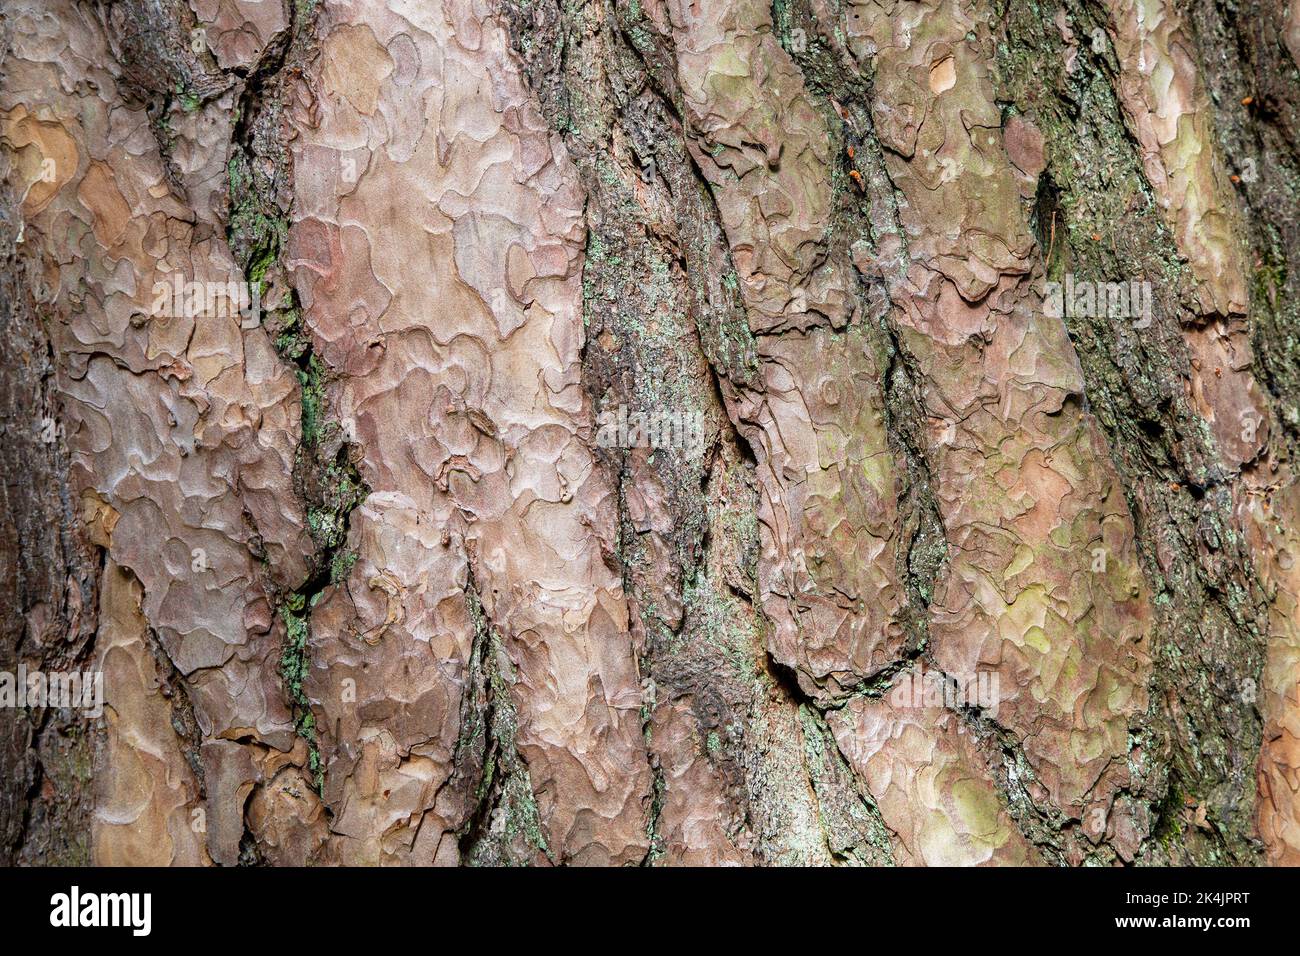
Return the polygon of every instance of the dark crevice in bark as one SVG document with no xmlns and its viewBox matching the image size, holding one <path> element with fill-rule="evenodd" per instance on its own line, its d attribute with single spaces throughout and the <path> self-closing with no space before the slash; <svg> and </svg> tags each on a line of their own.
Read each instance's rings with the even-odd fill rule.
<svg viewBox="0 0 1300 956">
<path fill-rule="evenodd" d="M 474 639 L 461 704 L 461 729 L 453 759 L 453 773 L 445 786 L 462 794 L 469 809 L 457 835 L 462 864 L 472 866 L 518 865 L 533 862 L 555 862 L 543 834 L 528 768 L 516 745 L 517 719 L 510 689 L 511 680 L 510 665 L 499 635 L 485 616 L 472 566 L 467 569 L 466 600 L 474 630 Z"/>
<path fill-rule="evenodd" d="M 775 691 L 801 714 L 801 738 L 803 745 L 803 772 L 814 795 L 826 847 L 835 861 L 844 863 L 889 862 L 892 858 L 888 835 L 873 799 L 840 754 L 824 718 L 829 704 L 804 693 L 794 672 L 774 659 L 765 647 L 759 649 L 761 664 Z M 673 54 L 671 37 L 656 35 L 654 47 L 635 40 L 639 35 L 644 42 L 645 32 L 637 33 L 638 24 L 630 8 L 619 7 L 626 11 L 622 24 L 625 36 L 638 53 L 647 70 L 651 85 L 679 125 L 685 120 L 670 66 Z M 710 354 L 710 366 L 722 399 L 723 387 L 761 389 L 756 366 L 755 336 L 751 332 L 745 339 L 745 363 L 739 371 Z M 721 214 L 711 188 L 693 155 L 686 151 L 691 186 L 704 202 L 714 244 L 723 244 Z M 741 316 L 747 333 L 749 326 L 738 288 L 732 290 L 731 314 Z M 730 417 L 734 442 L 748 453 L 747 462 L 755 461 L 743 432 Z M 826 329 L 832 335 L 843 335 L 847 330 Z M 755 605 L 754 612 L 766 622 L 762 609 Z M 702 261 L 697 268 L 708 270 L 711 264 Z M 891 672 L 902 664 L 890 664 L 885 670 Z M 773 332 L 773 337 L 791 333 Z"/>
<path fill-rule="evenodd" d="M 884 361 L 880 384 L 891 453 L 902 467 L 899 497 L 900 525 L 896 561 L 908 595 L 903 621 L 911 635 L 904 658 L 887 670 L 890 675 L 914 659 L 928 645 L 928 608 L 949 549 L 935 498 L 932 470 L 924 449 L 924 415 L 919 396 L 919 378 L 915 364 L 890 317 L 889 282 L 896 277 L 879 272 L 857 272 L 863 325 Z M 870 247 L 873 258 L 886 234 L 898 238 L 906 258 L 906 238 L 897 220 L 898 191 L 888 177 L 870 110 L 874 95 L 872 78 L 849 66 L 852 57 L 845 48 L 834 46 L 808 3 L 779 0 L 773 4 L 773 19 L 783 46 L 797 63 L 832 132 L 839 163 L 847 177 L 840 192 L 836 229 L 847 245 L 857 236 Z"/>
<path fill-rule="evenodd" d="M 294 459 L 294 487 L 307 515 L 307 529 L 316 550 L 310 557 L 307 578 L 290 589 L 277 588 L 268 577 L 265 584 L 285 632 L 279 669 L 297 733 L 308 742 L 308 767 L 318 793 L 323 795 L 326 762 L 318 747 L 316 719 L 304 687 L 310 668 L 311 616 L 317 603 L 346 577 L 357 557 L 347 546 L 351 514 L 370 494 L 356 466 L 356 450 L 333 414 L 331 386 L 338 376 L 318 354 L 310 332 L 303 325 L 301 305 L 282 262 L 287 241 L 293 176 L 292 161 L 285 143 L 285 111 L 295 80 L 316 51 L 315 27 L 318 7 L 290 4 L 288 28 L 268 45 L 240 88 L 227 171 L 227 240 L 250 285 L 256 285 L 267 307 L 261 321 L 281 358 L 293 368 L 301 390 L 301 442 Z"/>
<path fill-rule="evenodd" d="M 805 751 L 805 759 L 816 800 L 825 843 L 834 860 L 840 864 L 877 866 L 894 864 L 891 835 L 872 796 L 842 755 L 821 709 L 807 705 L 799 707 Z"/>
<path fill-rule="evenodd" d="M 1134 754 L 1148 779 L 1129 796 L 1140 803 L 1149 826 L 1139 857 L 1146 862 L 1251 862 L 1258 858 L 1253 838 L 1254 760 L 1260 741 L 1259 716 L 1239 691 L 1259 675 L 1266 622 L 1252 561 L 1233 529 L 1231 486 L 1213 439 L 1184 392 L 1192 370 L 1181 327 L 1204 324 L 1194 309 L 1190 271 L 1179 254 L 1143 172 L 1139 144 L 1115 97 L 1118 66 L 1108 39 L 1096 49 L 1090 38 L 1107 20 L 1096 3 L 1068 2 L 1063 13 L 1077 41 L 1074 69 L 1067 72 L 1066 44 L 1056 23 L 1017 4 L 1003 4 L 998 83 L 1005 115 L 1023 114 L 1045 134 L 1047 165 L 1028 210 L 1049 280 L 1150 281 L 1154 297 L 1153 323 L 1139 332 L 1130 320 L 1068 314 L 1063 318 L 1085 375 L 1087 407 L 1103 431 L 1133 518 L 1141 568 L 1150 588 L 1156 624 L 1151 643 L 1155 663 L 1150 712 L 1131 734 Z M 1168 808 L 1183 799 L 1210 808 L 1209 826 L 1174 825 Z"/>
<path fill-rule="evenodd" d="M 31 672 L 85 672 L 92 666 L 103 555 L 83 533 L 68 479 L 71 459 L 65 440 L 56 388 L 56 362 L 48 307 L 54 297 L 37 265 L 27 259 L 20 243 L 22 216 L 20 202 L 7 185 L 0 188 L 0 340 L 5 342 L 7 359 L 0 367 L 0 669 L 16 679 L 21 664 Z M 0 865 L 34 864 L 88 864 L 92 800 L 90 766 L 97 733 L 94 721 L 74 710 L 15 708 L 12 703 L 0 710 L 0 776 L 10 785 L 0 790 Z M 8 24 L 0 24 L 0 50 L 9 43 Z"/>
<path fill-rule="evenodd" d="M 655 783 L 650 799 L 650 864 L 663 853 L 660 815 L 666 786 L 653 739 L 654 711 L 677 702 L 690 703 L 707 758 L 724 787 L 733 818 L 732 838 L 747 841 L 759 860 L 780 857 L 788 835 L 769 804 L 781 798 L 755 782 L 769 772 L 751 732 L 793 733 L 790 749 L 801 765 L 797 779 L 781 778 L 780 786 L 803 788 L 820 803 L 857 791 L 838 773 L 818 783 L 810 773 L 800 726 L 772 731 L 769 711 L 798 715 L 802 701 L 774 673 L 759 631 L 763 615 L 755 603 L 757 538 L 753 448 L 728 410 L 733 390 L 758 387 L 756 352 L 713 196 L 686 145 L 665 49 L 646 45 L 638 8 L 624 3 L 584 8 L 506 3 L 503 12 L 526 75 L 551 123 L 564 137 L 588 192 L 589 243 L 584 282 L 588 341 L 583 357 L 585 385 L 597 410 L 624 404 L 636 408 L 660 387 L 703 401 L 708 450 L 698 457 L 673 450 L 597 449 L 620 492 L 619 560 L 643 652 L 647 737 Z M 665 494 L 674 529 L 664 540 L 628 519 L 630 494 Z M 643 326 L 665 295 L 689 316 L 670 345 L 656 344 Z M 846 861 L 874 851 L 857 851 L 847 837 L 824 849 Z M 669 582 L 655 569 L 665 543 L 671 556 Z"/>
<path fill-rule="evenodd" d="M 1215 133 L 1242 210 L 1242 221 L 1251 251 L 1251 313 L 1255 379 L 1268 391 L 1292 461 L 1300 444 L 1300 314 L 1300 70 L 1283 41 L 1287 5 L 1273 0 L 1196 0 L 1185 6 L 1214 114 Z"/>
<path fill-rule="evenodd" d="M 566 140 L 587 194 L 588 245 L 584 268 L 584 319 L 587 329 L 582 357 L 584 386 L 598 412 L 613 416 L 628 408 L 639 415 L 651 403 L 675 407 L 680 401 L 680 377 L 690 366 L 691 341 L 666 348 L 642 344 L 646 321 L 655 321 L 659 297 L 673 303 L 680 294 L 681 261 L 670 237 L 655 234 L 659 228 L 644 211 L 638 211 L 621 176 L 628 150 L 643 162 L 641 179 L 651 190 L 657 187 L 645 142 L 613 142 L 627 131 L 626 115 L 635 92 L 618 59 L 595 52 L 611 43 L 606 7 L 586 10 L 507 3 L 502 9 L 514 47 L 547 118 Z M 686 605 L 686 589 L 705 544 L 701 509 L 693 516 L 677 510 L 681 501 L 697 497 L 709 471 L 682 459 L 678 449 L 651 449 L 649 454 L 597 441 L 596 454 L 618 493 L 617 564 L 630 605 L 643 680 L 642 720 L 652 778 L 651 792 L 646 794 L 648 849 L 643 863 L 651 863 L 663 853 L 659 828 L 665 782 L 653 745 L 653 712 L 660 694 L 673 693 L 675 682 L 661 673 L 657 663 L 664 646 L 682 640 L 686 617 L 659 605 Z M 657 543 L 629 518 L 628 492 L 636 486 L 638 473 L 656 481 L 678 521 L 667 545 L 670 580 L 647 581 Z M 585 84 L 574 83 L 574 75 L 584 75 Z M 652 260 L 659 270 L 650 276 Z"/>
<path fill-rule="evenodd" d="M 721 213 L 703 171 L 685 144 L 686 121 L 675 79 L 673 37 L 646 31 L 643 11 L 634 3 L 619 1 L 614 8 L 623 47 L 640 65 L 645 90 L 665 116 L 669 138 L 645 134 L 646 147 L 657 158 L 663 154 L 668 161 L 658 166 L 679 213 L 678 221 L 692 298 L 692 312 L 702 348 L 717 381 L 721 398 L 723 381 L 734 388 L 759 388 L 756 343 L 748 318 L 722 226 Z M 733 432 L 752 462 L 754 458 L 747 442 L 733 422 Z"/>
<path fill-rule="evenodd" d="M 664 855 L 664 839 L 661 830 L 661 821 L 666 784 L 665 777 L 661 766 L 651 756 L 652 792 L 646 831 L 648 844 L 648 849 L 640 864 L 643 868 L 651 866 Z M 653 703 L 644 708 L 642 726 L 648 748 L 652 741 L 652 725 L 649 716 Z M 642 670 L 649 670 L 643 663 Z"/>
<path fill-rule="evenodd" d="M 895 559 L 908 599 L 900 617 L 910 636 L 900 656 L 854 689 L 852 696 L 880 697 L 888 694 L 899 674 L 924 661 L 927 671 L 939 672 L 929 655 L 929 610 L 935 587 L 946 564 L 949 547 L 935 496 L 933 472 L 925 447 L 925 417 L 919 395 L 920 375 L 893 317 L 889 287 L 899 279 L 876 257 L 885 237 L 896 237 L 905 263 L 908 242 L 896 216 L 900 195 L 887 172 L 881 145 L 875 134 L 871 106 L 875 98 L 873 77 L 851 66 L 852 58 L 829 25 L 820 22 L 809 3 L 778 0 L 773 5 L 773 20 L 782 44 L 797 63 L 832 132 L 835 151 L 847 177 L 840 193 L 836 232 L 865 244 L 870 251 L 871 272 L 857 271 L 863 325 L 884 363 L 880 383 L 890 450 L 899 466 L 899 525 Z M 866 787 L 858 785 L 870 800 Z"/>
<path fill-rule="evenodd" d="M 641 234 L 649 228 L 621 210 L 622 195 L 613 199 L 601 185 L 601 174 L 616 176 L 611 165 L 614 116 L 574 118 L 598 101 L 603 111 L 609 92 L 602 77 L 589 76 L 586 86 L 570 89 L 571 75 L 601 68 L 583 48 L 602 41 L 600 16 L 554 3 L 528 4 L 507 2 L 500 11 L 529 84 L 551 126 L 564 137 L 577 166 L 587 196 L 584 211 L 588 232 L 583 281 L 584 340 L 580 355 L 584 387 L 598 412 L 608 403 L 613 416 L 630 407 L 638 414 L 643 411 L 634 384 L 643 362 L 656 360 L 655 355 L 625 359 L 634 346 L 618 318 L 628 310 L 619 300 L 641 263 L 630 261 L 650 238 Z M 595 452 L 599 466 L 607 473 L 618 498 L 617 554 L 610 557 L 621 578 L 631 614 L 652 615 L 653 602 L 641 594 L 634 575 L 638 537 L 627 518 L 626 488 L 631 479 L 627 454 L 618 447 L 602 447 L 598 441 Z M 655 687 L 648 649 L 638 650 L 638 670 L 644 675 L 641 720 L 651 778 L 651 790 L 645 794 L 647 849 L 641 863 L 649 866 L 662 852 L 662 838 L 658 828 L 665 780 L 652 748 L 652 711 L 655 705 Z M 643 297 L 632 291 L 640 305 Z"/>
<path fill-rule="evenodd" d="M 206 796 L 205 774 L 201 756 L 202 732 L 195 714 L 189 684 L 168 655 L 159 636 L 153 628 L 145 626 L 145 643 L 154 661 L 158 683 L 158 691 L 169 704 L 172 714 L 171 725 L 177 736 L 177 743 L 195 778 L 201 799 Z M 132 569 L 119 565 L 120 570 L 132 579 L 140 589 L 142 601 L 145 593 L 143 584 Z"/>
<path fill-rule="evenodd" d="M 828 715 L 843 708 L 852 697 L 870 695 L 887 686 L 893 675 L 916 658 L 919 649 L 902 660 L 893 662 L 842 700 L 834 701 L 819 700 L 804 691 L 794 670 L 765 653 L 762 658 L 767 674 L 775 689 L 798 709 L 802 748 L 803 771 L 814 797 L 823 842 L 832 859 L 842 865 L 894 865 L 894 856 L 890 832 L 869 789 L 857 775 L 840 750 L 827 721 Z"/>
<path fill-rule="evenodd" d="M 883 272 L 862 276 L 871 316 L 881 334 L 888 363 L 884 386 L 891 444 L 906 469 L 907 483 L 899 497 L 904 523 L 899 562 L 909 594 L 908 623 L 917 637 L 913 650 L 858 691 L 873 696 L 887 693 L 896 673 L 923 659 L 927 669 L 941 674 L 928 652 L 928 611 L 933 589 L 946 561 L 947 543 L 933 493 L 932 474 L 921 432 L 924 420 L 918 393 L 918 375 L 900 330 L 896 327 L 885 291 L 902 276 Z M 870 104 L 874 99 L 872 76 L 848 69 L 851 57 L 847 50 L 831 48 L 839 42 L 829 35 L 805 3 L 775 3 L 774 18 L 786 47 L 799 63 L 811 90 L 830 101 L 829 113 L 839 113 L 844 138 L 852 148 L 854 180 L 870 201 L 870 215 L 863 217 L 862 231 L 869 237 L 874 252 L 885 232 L 902 240 L 901 271 L 907 260 L 905 237 L 897 221 L 898 192 L 886 171 L 882 149 L 874 134 Z M 1065 863 L 1063 842 L 1081 845 L 1084 859 L 1091 855 L 1092 848 L 1078 839 L 1079 824 L 1028 793 L 1035 780 L 1018 738 L 976 707 L 957 708 L 964 732 L 972 734 L 1014 823 L 1050 862 Z M 1055 215 L 1056 196 L 1049 183 L 1038 206 L 1039 219 Z M 796 30 L 802 42 L 794 49 L 790 39 Z M 869 297 L 877 291 L 884 293 L 880 305 Z M 1053 247 L 1053 236 L 1047 235 L 1043 250 Z M 1115 858 L 1103 847 L 1102 863 Z"/>
<path fill-rule="evenodd" d="M 260 867 L 268 865 L 255 838 L 246 823 L 244 832 L 240 839 L 237 866 L 242 867 Z M 247 816 L 247 805 L 245 811 L 245 820 Z M 250 803 L 252 798 L 250 794 Z"/>
<path fill-rule="evenodd" d="M 316 52 L 315 30 L 316 7 L 304 13 L 296 2 L 289 4 L 289 25 L 283 33 L 272 40 L 241 85 L 235 106 L 230 159 L 227 165 L 227 238 L 232 252 L 252 281 L 266 282 L 274 275 L 287 238 L 287 214 L 292 192 L 292 164 L 285 145 L 283 110 L 286 105 L 287 87 Z M 300 332 L 294 328 L 282 329 L 271 325 L 272 335 Z M 285 311 L 297 311 L 296 297 L 283 303 Z"/>
<path fill-rule="evenodd" d="M 170 125 L 175 112 L 194 113 L 239 86 L 244 71 L 222 71 L 206 42 L 206 35 L 189 3 L 177 0 L 93 0 L 113 54 L 122 71 L 120 83 L 126 104 L 144 106 L 170 187 L 179 195 L 185 195 L 181 173 L 174 160 L 175 134 Z"/>
</svg>

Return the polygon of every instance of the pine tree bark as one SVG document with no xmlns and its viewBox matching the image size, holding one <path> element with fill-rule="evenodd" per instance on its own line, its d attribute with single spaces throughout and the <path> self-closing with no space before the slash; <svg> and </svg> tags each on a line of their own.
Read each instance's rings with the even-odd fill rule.
<svg viewBox="0 0 1300 956">
<path fill-rule="evenodd" d="M 0 863 L 283 864 L 1300 864 L 1300 500 L 1293 459 L 1300 433 L 1300 0 L 487 0 L 438 0 L 412 5 L 310 0 L 10 0 L 0 14 L 0 321 L 2 325 L 0 670 L 102 672 L 104 714 L 54 706 L 0 709 Z"/>
</svg>

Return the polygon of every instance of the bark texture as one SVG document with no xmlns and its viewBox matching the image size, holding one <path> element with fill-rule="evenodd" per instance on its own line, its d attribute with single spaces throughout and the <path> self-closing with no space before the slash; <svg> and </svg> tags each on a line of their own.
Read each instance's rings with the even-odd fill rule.
<svg viewBox="0 0 1300 956">
<path fill-rule="evenodd" d="M 1300 0 L 245 0 L 8 0 L 0 15 L 0 314 L 6 349 L 0 368 L 0 670 L 102 672 L 104 714 L 53 705 L 0 709 L 0 862 L 207 865 L 1300 864 L 1300 228 Z M 667 436 L 625 427 L 648 414 L 678 423 Z"/>
</svg>

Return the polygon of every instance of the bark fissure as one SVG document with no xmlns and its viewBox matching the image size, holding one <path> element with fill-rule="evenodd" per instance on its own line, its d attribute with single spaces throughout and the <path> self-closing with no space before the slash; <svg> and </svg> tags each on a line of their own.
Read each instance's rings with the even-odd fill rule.
<svg viewBox="0 0 1300 956">
<path fill-rule="evenodd" d="M 458 837 L 462 858 L 470 865 L 523 864 L 539 860 L 556 863 L 542 832 L 528 768 L 515 743 L 518 719 L 510 698 L 508 661 L 495 628 L 486 620 L 471 569 L 465 593 L 476 636 L 462 709 L 462 731 L 455 755 L 456 770 L 447 786 L 465 788 L 473 795 L 471 809 Z"/>
<path fill-rule="evenodd" d="M 1086 4 L 1066 4 L 1056 23 L 1032 23 L 1023 11 L 1010 10 L 1002 64 L 1005 95 L 1017 111 L 1042 128 L 1049 166 L 1038 190 L 1053 199 L 1040 203 L 1039 237 L 1046 232 L 1053 254 L 1046 264 L 1049 279 L 1122 283 L 1136 277 L 1151 284 L 1154 308 L 1146 329 L 1133 328 L 1142 316 L 1120 319 L 1067 315 L 1065 320 L 1083 365 L 1090 405 L 1107 435 L 1113 462 L 1124 477 L 1144 573 L 1155 594 L 1157 671 L 1152 716 L 1158 723 L 1141 746 L 1148 754 L 1173 745 L 1169 771 L 1143 798 L 1157 822 L 1174 792 L 1194 810 L 1205 804 L 1212 814 L 1206 826 L 1190 826 L 1184 805 L 1181 834 L 1193 858 L 1243 860 L 1254 856 L 1248 835 L 1253 829 L 1253 795 L 1248 767 L 1230 755 L 1258 747 L 1258 726 L 1252 702 L 1242 700 L 1243 682 L 1258 680 L 1261 603 L 1249 595 L 1252 560 L 1230 533 L 1232 475 L 1218 465 L 1219 453 L 1200 416 L 1183 395 L 1180 380 L 1194 372 L 1178 326 L 1197 321 L 1188 306 L 1188 273 L 1139 162 L 1140 144 L 1113 97 L 1119 69 L 1110 42 L 1090 39 L 1107 21 Z M 1175 851 L 1167 816 L 1151 827 L 1151 841 L 1142 851 L 1159 859 Z M 1074 68 L 1053 73 L 1050 83 L 1030 63 L 1064 64 L 1072 47 Z M 1208 657 L 1214 670 L 1191 673 Z M 1041 221 L 1043 212 L 1051 213 L 1056 231 Z M 1240 568 L 1234 581 L 1223 572 Z M 1211 791 L 1209 780 L 1225 781 Z"/>
</svg>

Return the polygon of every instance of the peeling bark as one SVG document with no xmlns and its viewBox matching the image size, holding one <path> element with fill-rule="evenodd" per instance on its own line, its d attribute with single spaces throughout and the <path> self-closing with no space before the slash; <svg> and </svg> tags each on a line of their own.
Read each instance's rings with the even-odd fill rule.
<svg viewBox="0 0 1300 956">
<path fill-rule="evenodd" d="M 0 861 L 174 865 L 761 865 L 1294 864 L 1300 861 L 1300 502 L 1291 455 L 1300 432 L 1298 359 L 1300 6 L 1254 0 L 1064 0 L 1047 8 L 1015 0 L 437 0 L 427 3 L 13 0 L 0 15 L 0 317 L 9 347 L 1 371 L 0 671 L 100 672 L 104 708 L 6 707 L 0 718 Z"/>
</svg>

